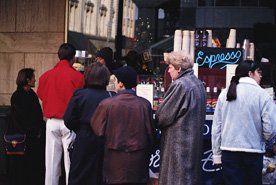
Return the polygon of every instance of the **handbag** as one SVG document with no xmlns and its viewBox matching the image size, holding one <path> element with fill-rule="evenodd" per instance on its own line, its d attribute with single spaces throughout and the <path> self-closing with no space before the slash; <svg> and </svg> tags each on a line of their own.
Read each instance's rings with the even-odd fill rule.
<svg viewBox="0 0 276 185">
<path fill-rule="evenodd" d="M 6 131 L 4 135 L 4 146 L 6 151 L 6 155 L 24 155 L 26 150 L 26 135 L 19 126 L 16 122 L 17 121 L 13 118 L 12 114 L 9 114 L 7 118 L 8 118 L 8 126 Z"/>
<path fill-rule="evenodd" d="M 6 154 L 9 155 L 23 155 L 25 154 L 26 146 L 26 141 L 25 143 L 26 138 L 26 134 L 22 134 L 16 133 L 18 134 L 5 134 L 4 137 L 4 146 L 6 150 Z"/>
</svg>

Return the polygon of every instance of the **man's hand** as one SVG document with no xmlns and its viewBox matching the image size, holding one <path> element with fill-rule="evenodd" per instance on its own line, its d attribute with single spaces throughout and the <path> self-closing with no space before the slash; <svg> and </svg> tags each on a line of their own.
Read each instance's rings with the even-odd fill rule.
<svg viewBox="0 0 276 185">
<path fill-rule="evenodd" d="M 266 171 L 267 173 L 271 173 L 275 171 L 276 166 L 273 164 L 269 164 L 267 167 Z"/>
<path fill-rule="evenodd" d="M 215 171 L 221 170 L 222 168 L 222 164 L 220 163 L 216 164 L 213 164 L 215 168 Z"/>
</svg>

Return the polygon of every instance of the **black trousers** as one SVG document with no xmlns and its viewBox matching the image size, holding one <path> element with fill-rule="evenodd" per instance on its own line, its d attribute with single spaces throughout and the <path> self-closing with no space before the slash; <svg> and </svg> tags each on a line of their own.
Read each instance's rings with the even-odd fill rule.
<svg viewBox="0 0 276 185">
<path fill-rule="evenodd" d="M 262 183 L 262 176 L 263 158 L 263 154 L 258 153 L 238 152 L 222 151 L 222 163 L 223 177 L 226 185 L 261 185 Z"/>
</svg>

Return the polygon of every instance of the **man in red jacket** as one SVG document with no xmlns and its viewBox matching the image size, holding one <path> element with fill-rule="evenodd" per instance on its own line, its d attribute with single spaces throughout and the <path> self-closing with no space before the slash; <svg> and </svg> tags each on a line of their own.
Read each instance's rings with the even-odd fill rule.
<svg viewBox="0 0 276 185">
<path fill-rule="evenodd" d="M 69 101 L 72 95 L 75 90 L 84 86 L 84 78 L 82 74 L 74 69 L 72 66 L 76 50 L 75 50 L 74 46 L 68 43 L 63 43 L 59 49 L 58 54 L 60 61 L 56 64 L 54 68 L 47 71 L 39 78 L 39 83 L 37 93 L 42 102 L 43 111 L 44 117 L 48 118 L 47 119 L 46 128 L 46 166 L 45 185 L 58 185 L 61 168 L 61 161 L 63 151 L 64 153 L 64 162 L 66 177 L 66 182 L 68 182 L 69 167 L 70 165 L 69 155 L 67 149 L 69 144 L 75 136 L 75 134 L 69 130 L 64 124 L 63 116 Z"/>
</svg>

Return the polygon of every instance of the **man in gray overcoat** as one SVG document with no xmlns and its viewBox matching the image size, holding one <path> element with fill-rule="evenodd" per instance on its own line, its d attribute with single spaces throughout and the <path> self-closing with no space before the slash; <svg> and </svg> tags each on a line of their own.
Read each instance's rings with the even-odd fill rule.
<svg viewBox="0 0 276 185">
<path fill-rule="evenodd" d="M 161 130 L 161 143 L 160 147 L 161 151 L 161 158 L 159 178 L 159 185 L 201 185 L 201 161 L 202 153 L 203 129 L 206 112 L 206 96 L 205 89 L 201 81 L 195 76 L 192 68 L 193 66 L 193 62 L 188 54 L 186 54 L 182 51 L 168 53 L 166 61 L 169 65 L 169 69 L 168 71 L 173 81 L 165 95 L 164 100 L 160 105 L 156 113 L 157 125 Z"/>
</svg>

